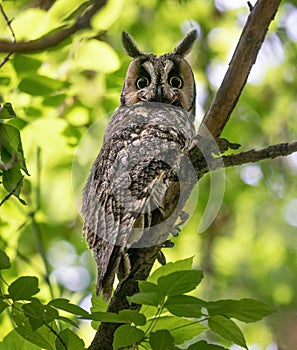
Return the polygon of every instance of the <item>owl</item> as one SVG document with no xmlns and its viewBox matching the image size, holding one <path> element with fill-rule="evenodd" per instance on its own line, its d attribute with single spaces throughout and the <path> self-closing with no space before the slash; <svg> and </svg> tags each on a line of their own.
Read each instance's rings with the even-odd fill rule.
<svg viewBox="0 0 297 350">
<path fill-rule="evenodd" d="M 174 233 L 174 228 L 168 219 L 180 204 L 179 192 L 182 182 L 188 181 L 189 171 L 183 156 L 186 152 L 195 134 L 194 125 L 195 101 L 195 84 L 193 74 L 190 66 L 184 57 L 191 49 L 197 37 L 197 30 L 192 30 L 182 40 L 171 53 L 158 56 L 141 52 L 132 37 L 124 31 L 122 35 L 122 41 L 126 53 L 133 58 L 128 68 L 120 97 L 120 105 L 111 118 L 104 135 L 103 145 L 93 165 L 83 192 L 82 212 L 84 219 L 83 231 L 89 247 L 92 251 L 98 268 L 96 292 L 98 296 L 102 291 L 104 299 L 108 300 L 111 296 L 115 275 L 125 266 L 124 273 L 120 273 L 122 280 L 129 272 L 129 249 L 151 246 L 165 242 L 170 232 Z"/>
</svg>

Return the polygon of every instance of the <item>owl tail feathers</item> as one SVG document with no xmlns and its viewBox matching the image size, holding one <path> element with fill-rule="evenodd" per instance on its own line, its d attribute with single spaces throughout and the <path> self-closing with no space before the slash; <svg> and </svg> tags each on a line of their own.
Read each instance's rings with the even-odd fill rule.
<svg viewBox="0 0 297 350">
<path fill-rule="evenodd" d="M 112 280 L 108 280 L 107 283 L 104 283 L 103 279 L 99 277 L 100 275 L 98 274 L 97 282 L 96 287 L 96 295 L 99 296 L 103 291 L 103 300 L 107 302 L 110 298 L 112 293 L 114 278 Z"/>
</svg>

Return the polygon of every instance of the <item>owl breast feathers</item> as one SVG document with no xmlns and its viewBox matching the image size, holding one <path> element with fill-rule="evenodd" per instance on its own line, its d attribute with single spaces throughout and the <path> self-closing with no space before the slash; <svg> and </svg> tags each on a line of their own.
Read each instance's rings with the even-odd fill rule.
<svg viewBox="0 0 297 350">
<path fill-rule="evenodd" d="M 141 53 L 128 33 L 123 33 L 123 43 L 127 53 L 134 58 L 128 69 L 121 96 L 121 105 L 111 118 L 105 133 L 103 145 L 93 165 L 83 193 L 84 232 L 89 246 L 92 250 L 98 268 L 97 295 L 103 290 L 104 298 L 110 297 L 115 276 L 129 248 L 138 248 L 163 243 L 170 232 L 170 227 L 166 225 L 168 200 L 172 200 L 177 206 L 179 193 L 175 198 L 168 199 L 168 192 L 172 186 L 188 181 L 190 170 L 185 155 L 194 135 L 195 84 L 190 66 L 183 57 L 190 49 L 198 34 L 192 30 L 171 53 L 158 57 L 152 54 Z M 156 221 L 163 222 L 163 234 L 156 234 Z"/>
</svg>

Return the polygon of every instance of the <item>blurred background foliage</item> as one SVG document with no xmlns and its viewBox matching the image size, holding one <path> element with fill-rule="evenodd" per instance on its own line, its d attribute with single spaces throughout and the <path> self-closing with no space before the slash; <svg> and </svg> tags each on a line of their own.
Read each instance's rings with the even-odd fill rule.
<svg viewBox="0 0 297 350">
<path fill-rule="evenodd" d="M 183 0 L 111 0 L 92 20 L 92 28 L 76 34 L 55 48 L 38 53 L 13 55 L 0 69 L 1 102 L 11 102 L 17 117 L 4 121 L 20 130 L 24 154 L 29 175 L 25 174 L 23 187 L 20 195 L 26 206 L 13 196 L 0 206 L 0 248 L 6 251 L 13 262 L 12 268 L 4 274 L 7 282 L 23 275 L 39 276 L 42 296 L 46 301 L 53 297 L 66 297 L 88 309 L 95 278 L 95 264 L 81 237 L 82 221 L 79 212 L 81 192 L 91 164 L 98 152 L 109 116 L 119 104 L 119 97 L 126 70 L 130 60 L 123 51 L 120 38 L 123 30 L 132 34 L 143 51 L 161 54 L 170 51 L 187 31 L 193 27 L 199 30 L 199 39 L 188 59 L 193 68 L 197 85 L 197 111 L 196 122 L 198 126 L 223 77 L 249 12 L 246 0 L 217 0 L 213 1 Z M 213 183 L 208 175 L 201 181 L 189 206 L 192 216 L 175 242 L 175 248 L 164 251 L 169 262 L 194 255 L 196 267 L 202 267 L 206 275 L 197 295 L 209 300 L 232 298 L 254 297 L 264 301 L 278 310 L 279 314 L 255 325 L 244 326 L 247 341 L 253 350 L 275 350 L 278 343 L 288 344 L 296 339 L 297 329 L 296 309 L 297 299 L 297 260 L 296 256 L 297 204 L 296 178 L 297 170 L 297 154 L 288 157 L 229 169 L 219 175 L 219 186 L 225 186 L 224 197 L 217 216 L 208 228 L 202 232 L 198 228 L 203 217 Z M 273 23 L 237 107 L 224 131 L 223 136 L 242 145 L 242 150 L 267 146 L 271 144 L 296 140 L 297 42 L 297 0 L 283 2 Z M 84 9 L 88 2 L 81 0 L 20 0 L 1 2 L 13 28 L 17 41 L 34 39 L 69 24 Z M 3 312 L 0 317 L 1 339 L 14 327 Z M 93 336 L 89 323 L 84 322 L 78 332 L 88 345 Z M 1 39 L 12 40 L 11 33 L 3 16 L 0 20 Z M 0 202 L 7 196 L 7 191 L 0 186 Z"/>
</svg>

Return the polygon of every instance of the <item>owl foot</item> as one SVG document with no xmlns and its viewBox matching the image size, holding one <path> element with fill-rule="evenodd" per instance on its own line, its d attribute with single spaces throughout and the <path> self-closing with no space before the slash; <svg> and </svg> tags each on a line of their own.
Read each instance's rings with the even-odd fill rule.
<svg viewBox="0 0 297 350">
<path fill-rule="evenodd" d="M 173 248 L 174 246 L 174 242 L 171 241 L 171 240 L 167 240 L 163 243 L 163 247 L 166 248 Z"/>
<path fill-rule="evenodd" d="M 174 225 L 170 231 L 171 234 L 176 238 L 181 230 L 181 226 L 186 222 L 189 217 L 189 216 L 186 212 L 182 211 L 179 216 L 180 221 L 175 225 Z"/>
</svg>

